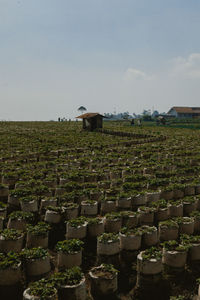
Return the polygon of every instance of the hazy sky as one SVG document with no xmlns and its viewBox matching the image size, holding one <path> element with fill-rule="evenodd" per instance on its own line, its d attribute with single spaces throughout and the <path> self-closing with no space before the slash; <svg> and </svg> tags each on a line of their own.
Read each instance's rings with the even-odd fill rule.
<svg viewBox="0 0 200 300">
<path fill-rule="evenodd" d="M 90 112 L 122 112 L 126 111 L 140 113 L 145 109 L 156 109 L 161 112 L 168 111 L 171 106 L 177 105 L 200 106 L 200 0 L 17 0 L 0 0 L 0 119 L 13 120 L 48 120 L 63 117 L 72 118 L 78 115 L 77 108 L 83 104 Z"/>
</svg>

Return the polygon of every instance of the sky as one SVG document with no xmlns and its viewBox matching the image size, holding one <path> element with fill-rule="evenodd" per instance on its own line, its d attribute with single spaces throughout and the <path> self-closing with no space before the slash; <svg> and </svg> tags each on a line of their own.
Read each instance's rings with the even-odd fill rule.
<svg viewBox="0 0 200 300">
<path fill-rule="evenodd" d="M 82 105 L 86 107 L 88 112 L 112 113 L 117 112 L 142 113 L 144 109 L 158 110 L 160 112 L 166 112 L 173 106 L 200 106 L 200 40 L 199 36 L 200 28 L 200 1 L 196 0 L 0 0 L 0 120 L 48 120 L 57 120 L 58 117 L 73 118 L 79 115 L 78 108 Z"/>
</svg>

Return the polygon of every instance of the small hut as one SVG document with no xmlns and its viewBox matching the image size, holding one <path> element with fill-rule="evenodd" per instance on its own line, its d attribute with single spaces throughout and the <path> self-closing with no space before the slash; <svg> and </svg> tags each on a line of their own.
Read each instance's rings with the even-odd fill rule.
<svg viewBox="0 0 200 300">
<path fill-rule="evenodd" d="M 103 118 L 105 117 L 98 113 L 86 113 L 77 117 L 75 117 L 83 120 L 83 129 L 87 130 L 92 131 L 98 128 L 102 128 L 103 120 Z"/>
</svg>

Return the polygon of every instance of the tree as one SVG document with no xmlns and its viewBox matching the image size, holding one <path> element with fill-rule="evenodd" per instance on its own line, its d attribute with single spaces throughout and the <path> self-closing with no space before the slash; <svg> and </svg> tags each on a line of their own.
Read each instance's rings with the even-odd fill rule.
<svg viewBox="0 0 200 300">
<path fill-rule="evenodd" d="M 79 112 L 80 110 L 81 114 L 84 114 L 82 113 L 88 110 L 83 106 L 80 106 L 78 109 Z"/>
</svg>

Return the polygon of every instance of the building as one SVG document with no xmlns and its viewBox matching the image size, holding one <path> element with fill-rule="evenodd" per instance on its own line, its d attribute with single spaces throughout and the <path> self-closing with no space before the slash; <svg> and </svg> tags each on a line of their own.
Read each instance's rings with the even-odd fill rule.
<svg viewBox="0 0 200 300">
<path fill-rule="evenodd" d="M 83 129 L 86 130 L 92 131 L 98 128 L 102 128 L 103 120 L 103 118 L 105 117 L 98 113 L 86 113 L 77 117 L 75 117 L 83 120 Z"/>
<path fill-rule="evenodd" d="M 180 107 L 176 106 L 178 107 L 173 107 L 169 110 L 168 114 L 178 118 L 200 118 L 200 107 Z"/>
</svg>

